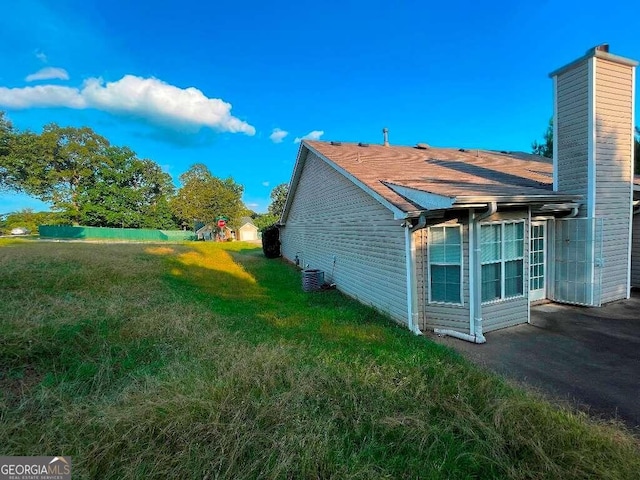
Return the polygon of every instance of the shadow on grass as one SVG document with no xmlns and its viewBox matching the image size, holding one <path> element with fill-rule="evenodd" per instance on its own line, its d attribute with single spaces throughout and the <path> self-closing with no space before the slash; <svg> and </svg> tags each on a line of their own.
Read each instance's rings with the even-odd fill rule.
<svg viewBox="0 0 640 480">
<path fill-rule="evenodd" d="M 264 257 L 260 248 L 234 244 L 197 244 L 190 247 L 187 252 L 147 249 L 148 253 L 165 256 L 169 266 L 168 282 L 193 301 L 204 302 L 214 313 L 219 314 L 223 328 L 242 333 L 250 342 L 292 342 L 319 349 L 335 348 L 345 355 L 361 354 L 398 355 L 403 352 L 412 356 L 429 356 L 429 352 L 460 358 L 455 352 L 415 336 L 383 314 L 354 300 L 335 290 L 308 293 L 302 291 L 300 272 L 282 259 L 269 260 Z"/>
</svg>

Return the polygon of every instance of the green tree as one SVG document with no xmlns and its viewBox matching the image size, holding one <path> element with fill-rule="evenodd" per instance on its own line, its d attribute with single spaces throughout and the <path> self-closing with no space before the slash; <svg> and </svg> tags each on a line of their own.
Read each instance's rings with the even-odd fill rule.
<svg viewBox="0 0 640 480">
<path fill-rule="evenodd" d="M 6 154 L 3 159 L 4 168 L 2 172 L 3 184 L 7 187 L 23 192 L 52 204 L 54 209 L 66 212 L 70 220 L 77 222 L 80 216 L 80 208 L 79 197 L 86 183 L 106 160 L 105 151 L 109 144 L 107 140 L 87 127 L 60 127 L 55 124 L 46 125 L 41 135 L 30 132 L 7 132 L 6 124 L 4 128 Z"/>
<path fill-rule="evenodd" d="M 257 228 L 262 231 L 266 228 L 274 224 L 279 220 L 279 216 L 274 215 L 269 213 L 259 215 L 253 219 L 253 221 Z"/>
<path fill-rule="evenodd" d="M 66 220 L 62 214 L 54 212 L 35 212 L 31 209 L 25 209 L 8 214 L 0 227 L 0 231 L 6 234 L 10 232 L 12 228 L 20 227 L 24 227 L 31 231 L 31 233 L 36 234 L 38 233 L 38 226 L 43 225 L 56 225 L 65 224 Z"/>
<path fill-rule="evenodd" d="M 55 124 L 50 124 L 45 127 L 41 136 L 44 154 L 41 164 L 42 175 L 45 180 L 43 192 L 40 196 L 42 200 L 51 202 L 56 209 L 64 210 L 73 221 L 79 221 L 81 208 L 80 197 L 97 171 L 107 163 L 106 151 L 109 146 L 108 140 L 87 127 L 78 128 L 74 127 L 60 127 Z"/>
<path fill-rule="evenodd" d="M 226 216 L 229 220 L 228 224 L 235 225 L 246 210 L 241 198 L 244 188 L 230 177 L 226 179 L 221 179 L 214 176 L 204 164 L 196 164 L 180 176 L 181 186 L 171 202 L 172 211 L 178 219 L 191 225 L 195 222 L 211 223 L 217 216 Z"/>
<path fill-rule="evenodd" d="M 550 119 L 548 127 L 544 134 L 544 142 L 539 144 L 536 140 L 532 144 L 532 153 L 549 158 L 553 158 L 553 119 Z M 640 128 L 636 126 L 635 128 L 634 143 L 634 174 L 640 174 Z"/>
<path fill-rule="evenodd" d="M 539 144 L 536 140 L 532 144 L 532 153 L 538 155 L 543 156 L 549 158 L 553 158 L 553 118 L 551 118 L 548 125 L 546 130 L 543 136 L 543 142 Z"/>
<path fill-rule="evenodd" d="M 13 126 L 6 116 L 4 112 L 0 111 L 0 190 L 9 188 L 8 177 L 9 173 L 7 163 L 9 159 L 11 141 L 14 134 Z"/>
<path fill-rule="evenodd" d="M 105 149 L 103 162 L 95 170 L 93 174 L 86 182 L 78 199 L 81 223 L 85 225 L 137 228 L 175 228 L 176 224 L 171 213 L 168 201 L 175 191 L 170 177 L 154 161 L 137 158 L 134 152 L 127 147 L 118 147 L 110 146 Z"/>
<path fill-rule="evenodd" d="M 284 183 L 275 187 L 272 191 L 270 195 L 271 203 L 268 208 L 268 213 L 277 217 L 278 219 L 282 215 L 286 201 L 288 193 L 288 184 Z"/>
<path fill-rule="evenodd" d="M 37 155 L 29 161 L 23 161 L 22 156 L 27 155 L 31 153 L 29 148 L 20 148 L 33 145 L 33 139 L 34 135 L 29 132 L 21 133 L 14 129 L 13 125 L 6 116 L 4 112 L 0 111 L 0 190 L 4 190 L 23 191 L 22 186 L 29 176 L 29 165 Z"/>
</svg>

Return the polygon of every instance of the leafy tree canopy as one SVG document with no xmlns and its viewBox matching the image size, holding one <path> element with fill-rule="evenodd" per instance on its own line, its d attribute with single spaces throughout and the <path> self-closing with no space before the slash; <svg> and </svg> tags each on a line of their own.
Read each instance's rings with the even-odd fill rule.
<svg viewBox="0 0 640 480">
<path fill-rule="evenodd" d="M 0 111 L 0 187 L 26 193 L 52 205 L 54 209 L 63 213 L 69 222 L 97 226 L 173 228 L 175 224 L 169 205 L 174 189 L 171 179 L 154 161 L 139 159 L 129 148 L 111 146 L 108 140 L 87 127 L 61 127 L 55 124 L 46 125 L 41 134 L 15 130 L 4 114 Z"/>
<path fill-rule="evenodd" d="M 553 158 L 553 118 L 551 118 L 548 125 L 546 130 L 543 136 L 543 142 L 539 143 L 535 140 L 532 144 L 532 153 L 538 155 L 543 156 L 549 158 Z"/>
<path fill-rule="evenodd" d="M 288 192 L 288 184 L 284 183 L 275 187 L 272 191 L 270 195 L 271 199 L 271 203 L 268 208 L 268 213 L 275 216 L 279 219 L 283 212 Z"/>
<path fill-rule="evenodd" d="M 170 176 L 166 173 L 153 161 L 139 158 L 128 147 L 116 147 L 110 146 L 104 152 L 106 161 L 97 168 L 92 176 L 87 180 L 87 184 L 80 196 L 80 218 L 82 224 L 114 227 L 137 228 L 175 228 L 176 224 L 169 207 L 169 199 L 175 191 Z"/>
<path fill-rule="evenodd" d="M 266 214 L 259 215 L 253 219 L 253 221 L 257 228 L 262 231 L 266 228 L 274 224 L 279 220 L 279 216 L 268 213 Z"/>
<path fill-rule="evenodd" d="M 67 223 L 66 218 L 61 213 L 51 212 L 35 212 L 31 209 L 24 209 L 19 211 L 8 214 L 0 223 L 0 233 L 8 234 L 13 228 L 20 227 L 24 227 L 31 231 L 31 233 L 38 233 L 38 225 L 59 225 Z"/>
<path fill-rule="evenodd" d="M 553 158 L 553 144 L 554 140 L 553 135 L 553 119 L 550 119 L 546 130 L 543 136 L 543 142 L 539 144 L 536 140 L 532 144 L 532 153 L 549 158 Z M 640 174 L 640 128 L 636 126 L 635 128 L 634 145 L 634 170 L 635 174 Z"/>
<path fill-rule="evenodd" d="M 247 210 L 241 199 L 244 187 L 236 182 L 232 178 L 222 179 L 214 176 L 204 164 L 196 164 L 180 176 L 181 187 L 171 202 L 172 211 L 180 220 L 192 225 L 196 222 L 211 223 L 218 216 L 227 216 L 231 225 L 236 224 Z"/>
<path fill-rule="evenodd" d="M 635 128 L 634 149 L 634 174 L 640 174 L 640 128 L 636 126 Z"/>
</svg>

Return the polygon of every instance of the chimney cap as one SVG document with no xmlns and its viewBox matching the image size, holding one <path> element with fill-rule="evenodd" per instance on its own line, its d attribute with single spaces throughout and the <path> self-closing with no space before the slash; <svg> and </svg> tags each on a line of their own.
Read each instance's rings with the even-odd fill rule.
<svg viewBox="0 0 640 480">
<path fill-rule="evenodd" d="M 597 51 L 602 52 L 609 53 L 609 44 L 607 43 L 602 43 L 602 44 L 595 46 L 588 50 L 586 51 L 587 55 L 595 53 Z"/>
<path fill-rule="evenodd" d="M 639 63 L 634 60 L 618 56 L 609 52 L 609 43 L 604 43 L 587 50 L 585 55 L 554 71 L 548 75 L 552 78 L 558 76 L 564 73 L 587 60 L 594 57 L 601 58 L 623 65 L 631 67 L 636 67 Z"/>
</svg>

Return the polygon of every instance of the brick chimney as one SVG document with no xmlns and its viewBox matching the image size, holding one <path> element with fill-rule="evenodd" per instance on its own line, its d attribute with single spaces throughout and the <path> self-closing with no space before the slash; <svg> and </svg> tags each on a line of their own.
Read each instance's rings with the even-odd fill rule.
<svg viewBox="0 0 640 480">
<path fill-rule="evenodd" d="M 579 194 L 585 198 L 577 216 L 602 220 L 602 255 L 594 254 L 601 270 L 602 282 L 601 299 L 603 303 L 629 297 L 632 208 L 633 196 L 633 141 L 636 61 L 610 54 L 608 45 L 604 44 L 588 50 L 584 56 L 551 73 L 554 92 L 554 190 L 564 193 Z M 595 232 L 586 232 L 587 237 L 596 238 Z"/>
</svg>

